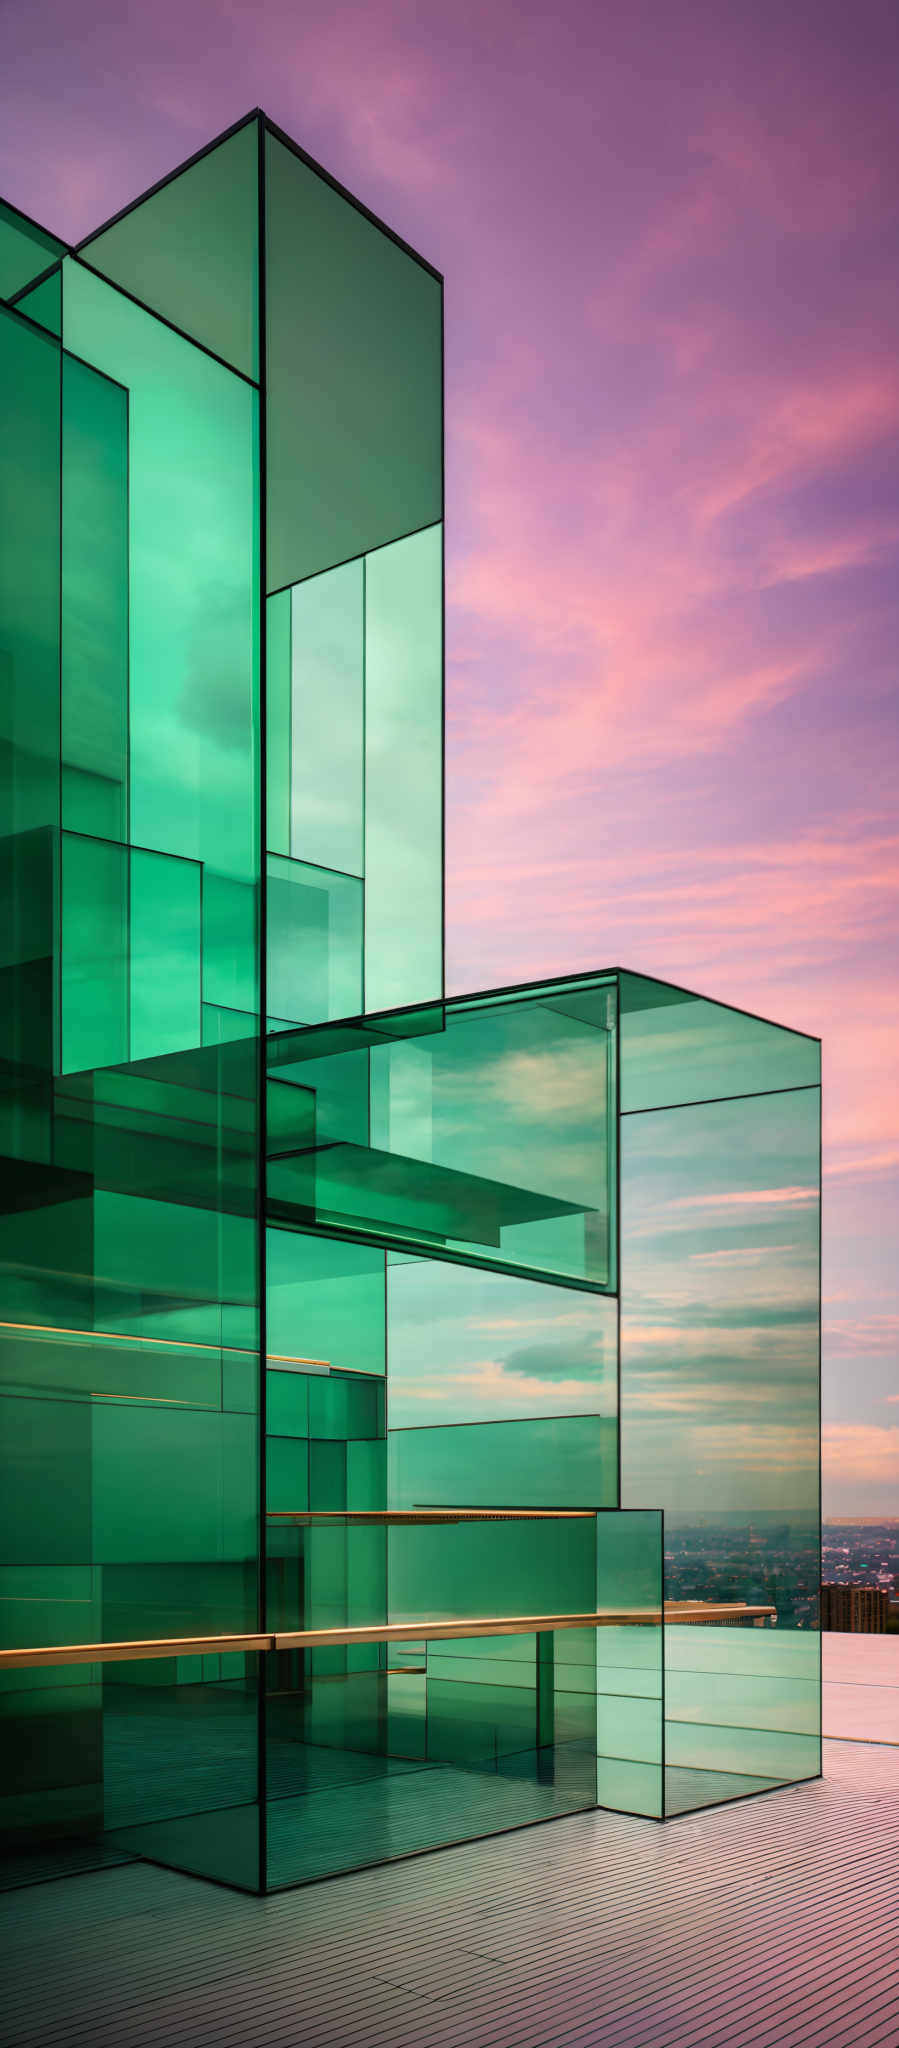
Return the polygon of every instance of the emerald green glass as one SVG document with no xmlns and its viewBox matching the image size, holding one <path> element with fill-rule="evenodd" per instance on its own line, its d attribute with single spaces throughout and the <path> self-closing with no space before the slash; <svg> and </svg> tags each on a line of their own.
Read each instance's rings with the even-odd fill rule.
<svg viewBox="0 0 899 2048">
<path fill-rule="evenodd" d="M 297 585 L 291 593 L 290 851 L 298 861 L 348 875 L 363 875 L 365 743 L 363 700 L 363 561 L 358 560 Z"/>
<path fill-rule="evenodd" d="M 436 526 L 369 555 L 365 564 L 365 1007 L 371 1011 L 432 1000 L 442 995 L 443 786 L 442 527 Z"/>
<path fill-rule="evenodd" d="M 248 377 L 258 379 L 258 256 L 257 121 L 251 117 L 236 133 L 208 150 L 128 210 L 122 217 L 81 246 L 84 259 L 105 277 Z"/>
<path fill-rule="evenodd" d="M 621 1113 L 820 1084 L 820 1041 L 667 984 L 624 972 L 619 977 L 621 1013 Z"/>
<path fill-rule="evenodd" d="M 24 291 L 17 294 L 15 302 L 18 311 L 45 328 L 50 333 L 59 338 L 62 332 L 62 278 L 61 265 L 57 263 L 50 272 Z"/>
<path fill-rule="evenodd" d="M 60 402 L 61 356 L 58 343 L 12 311 L 0 308 L 0 401 L 3 407 L 3 431 L 0 437 L 0 487 L 4 542 L 0 563 L 2 618 L 0 711 L 7 831 L 15 834 L 59 823 L 59 764 Z"/>
<path fill-rule="evenodd" d="M 439 279 L 274 135 L 267 132 L 265 161 L 267 398 L 268 418 L 267 589 L 276 591 L 435 522 L 442 517 L 442 299 Z"/>
<path fill-rule="evenodd" d="M 617 1434 L 614 1416 L 577 1415 L 465 1424 L 390 1428 L 389 1441 L 390 1504 L 407 1508 L 443 1505 L 597 1508 L 616 1504 L 617 1495 Z"/>
<path fill-rule="evenodd" d="M 269 851 L 288 858 L 291 851 L 291 780 L 292 758 L 291 730 L 292 664 L 292 593 L 286 589 L 266 599 L 266 662 L 267 802 L 266 843 Z"/>
<path fill-rule="evenodd" d="M 0 298 L 9 299 L 28 285 L 63 254 L 65 245 L 6 202 L 0 200 Z"/>
<path fill-rule="evenodd" d="M 614 990 L 604 981 L 582 994 L 564 994 L 558 984 L 522 992 L 517 1002 L 452 1002 L 417 1036 L 385 1017 L 371 1030 L 343 1026 L 273 1039 L 269 1055 L 282 1092 L 277 1129 L 270 1132 L 269 1199 L 283 1219 L 370 1234 L 385 1244 L 428 1246 L 483 1265 L 510 1266 L 535 1277 L 554 1274 L 600 1289 L 614 1286 Z"/>
<path fill-rule="evenodd" d="M 764 1610 L 756 1625 L 682 1624 L 671 1607 L 665 1631 L 666 1811 L 676 1812 L 817 1774 L 820 1768 L 818 1365 L 819 1096 L 816 1087 L 624 1118 L 622 1135 L 623 1228 L 632 1233 L 622 1324 L 623 1487 L 628 1500 L 664 1499 L 666 1521 L 666 1600 L 745 1602 Z"/>
<path fill-rule="evenodd" d="M 663 1773 L 664 1664 L 662 1614 L 663 1584 L 663 1526 L 660 1512 L 635 1510 L 601 1515 L 597 1523 L 597 1608 L 610 1619 L 596 1631 L 595 1643 L 597 1710 L 597 1801 L 602 1806 L 662 1819 L 664 1810 Z"/>
<path fill-rule="evenodd" d="M 136 846 L 203 862 L 211 871 L 254 883 L 258 875 L 258 772 L 255 721 L 258 696 L 258 403 L 255 391 L 76 262 L 68 261 L 64 278 L 65 345 L 129 389 L 130 836 Z"/>
<path fill-rule="evenodd" d="M 127 1061 L 129 1051 L 128 920 L 128 850 L 118 843 L 64 831 L 61 848 L 61 937 L 60 960 L 61 1068 L 65 1072 Z"/>
<path fill-rule="evenodd" d="M 136 849 L 132 849 L 130 879 L 131 1053 L 137 1059 L 201 1043 L 201 863 Z"/>
<path fill-rule="evenodd" d="M 614 1423 L 617 1410 L 617 1308 L 613 1298 L 564 1292 L 520 1278 L 432 1260 L 411 1261 L 391 1253 L 387 1269 L 391 1425 L 393 1429 L 538 1417 L 598 1415 Z"/>
<path fill-rule="evenodd" d="M 0 1670 L 0 1820 L 32 1878 L 134 1855 L 260 1892 L 599 1805 L 660 1820 L 819 1771 L 819 1048 L 816 1039 L 618 969 L 445 1000 L 443 966 L 443 558 L 441 285 L 437 276 L 255 113 L 72 254 L 9 208 L 1 211 L 0 408 L 0 1624 L 4 1642 L 50 1659 Z M 235 1636 L 276 1643 L 263 1654 L 222 1644 Z M 93 1661 L 108 1643 L 130 1644 L 128 1659 Z M 287 1643 L 310 1629 L 346 1640 Z"/>
<path fill-rule="evenodd" d="M 358 1009 L 362 1003 L 363 885 L 360 880 L 276 855 L 268 855 L 268 1004 L 270 1017 L 281 1025 L 341 1017 Z"/>
<path fill-rule="evenodd" d="M 582 1808 L 595 1802 L 595 1689 L 592 1630 L 574 1629 L 400 1644 L 363 1667 L 360 1650 L 279 1651 L 267 1725 L 269 1883 L 278 1887 Z M 283 1553 L 279 1584 L 312 1626 L 344 1625 L 348 1617 L 371 1623 L 422 1620 L 422 1602 L 429 1617 L 447 1619 L 591 1612 L 596 1600 L 596 1517 L 525 1522 L 494 1516 L 481 1522 L 410 1526 L 317 1520 L 314 1511 L 278 1540 Z"/>
<path fill-rule="evenodd" d="M 128 767 L 128 391 L 66 353 L 62 360 L 62 680 L 61 684 L 62 826 L 109 840 L 127 839 Z"/>
</svg>

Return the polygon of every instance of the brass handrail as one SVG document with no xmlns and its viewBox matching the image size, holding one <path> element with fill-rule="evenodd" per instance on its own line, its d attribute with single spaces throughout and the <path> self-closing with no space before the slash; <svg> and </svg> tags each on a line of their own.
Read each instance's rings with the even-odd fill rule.
<svg viewBox="0 0 899 2048">
<path fill-rule="evenodd" d="M 596 1511 L 591 1509 L 557 1509 L 535 1508 L 527 1509 L 434 1507 L 430 1508 L 375 1510 L 268 1510 L 266 1516 L 269 1521 L 281 1520 L 297 1524 L 341 1522 L 368 1525 L 460 1524 L 474 1522 L 568 1520 L 575 1519 L 596 1520 Z"/>
<path fill-rule="evenodd" d="M 661 1625 L 663 1609 L 656 1607 L 606 1608 L 585 1613 L 422 1620 L 289 1631 L 151 1639 L 120 1642 L 13 1648 L 0 1651 L 0 1670 L 59 1665 L 138 1661 L 167 1657 L 306 1649 L 360 1644 L 457 1640 L 475 1637 L 552 1632 L 563 1629 Z M 677 1602 L 664 1605 L 664 1619 L 679 1622 L 771 1618 L 777 1611 L 771 1606 L 724 1603 Z"/>
</svg>

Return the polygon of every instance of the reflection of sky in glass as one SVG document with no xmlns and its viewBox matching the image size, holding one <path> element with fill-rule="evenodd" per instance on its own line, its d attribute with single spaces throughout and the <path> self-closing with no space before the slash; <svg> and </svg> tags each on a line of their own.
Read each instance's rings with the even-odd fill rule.
<svg viewBox="0 0 899 2048">
<path fill-rule="evenodd" d="M 64 286 L 65 344 L 129 388 L 131 832 L 134 843 L 210 863 L 221 872 L 252 881 L 257 872 L 254 707 L 258 629 L 256 468 L 258 400 L 253 389 L 74 262 L 66 262 Z"/>
<path fill-rule="evenodd" d="M 616 1364 L 616 1306 L 612 1299 L 435 1261 L 412 1263 L 391 1260 L 388 1265 L 389 1426 L 393 1427 L 573 1414 L 614 1415 L 617 1403 Z"/>
<path fill-rule="evenodd" d="M 816 1503 L 818 1476 L 818 1091 L 807 1090 L 624 1118 L 622 1126 L 622 1204 L 626 1251 L 622 1322 L 623 1485 L 628 1503 L 711 1510 L 809 1509 Z"/>
</svg>

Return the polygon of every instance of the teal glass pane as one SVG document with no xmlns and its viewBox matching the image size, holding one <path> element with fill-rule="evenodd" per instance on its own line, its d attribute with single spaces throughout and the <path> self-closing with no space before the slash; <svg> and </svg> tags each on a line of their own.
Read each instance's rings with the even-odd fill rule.
<svg viewBox="0 0 899 2048">
<path fill-rule="evenodd" d="M 16 298 L 17 310 L 39 324 L 56 337 L 60 337 L 62 330 L 62 279 L 61 266 L 57 265 L 52 271 Z"/>
<path fill-rule="evenodd" d="M 360 880 L 271 854 L 268 859 L 268 1004 L 270 1016 L 283 1022 L 311 1023 L 352 1014 L 362 1003 L 363 885 Z"/>
<path fill-rule="evenodd" d="M 408 1508 L 441 1505 L 599 1508 L 617 1502 L 617 1434 L 615 1421 L 592 1415 L 389 1429 L 388 1442 L 390 1506 Z"/>
<path fill-rule="evenodd" d="M 128 402 L 123 387 L 66 354 L 62 358 L 62 703 L 61 707 L 62 819 L 64 827 L 110 840 L 127 838 L 128 752 Z"/>
<path fill-rule="evenodd" d="M 267 818 L 266 841 L 268 850 L 289 858 L 291 847 L 291 592 L 285 589 L 266 600 L 266 650 Z"/>
<path fill-rule="evenodd" d="M 269 1357 L 294 1364 L 312 1361 L 334 1370 L 384 1375 L 385 1367 L 385 1292 L 384 1255 L 374 1247 L 272 1228 L 267 1234 L 267 1324 Z"/>
<path fill-rule="evenodd" d="M 201 905 L 202 871 L 199 863 L 133 848 L 130 866 L 130 954 L 131 1058 L 141 1059 L 201 1042 Z"/>
<path fill-rule="evenodd" d="M 0 401 L 4 410 L 0 438 L 0 511 L 4 536 L 0 567 L 0 754 L 3 776 L 5 831 L 11 834 L 59 824 L 59 594 L 60 568 L 60 351 L 58 343 L 13 313 L 0 308 Z"/>
<path fill-rule="evenodd" d="M 432 523 L 442 517 L 442 290 L 438 278 L 271 133 L 266 136 L 266 313 L 268 410 L 267 589 L 278 590 Z"/>
<path fill-rule="evenodd" d="M 619 978 L 621 1014 L 621 1113 L 820 1084 L 820 1042 L 801 1033 L 787 1030 L 741 1011 L 704 999 L 674 986 L 623 972 Z"/>
<path fill-rule="evenodd" d="M 65 339 L 69 348 L 129 390 L 130 537 L 130 836 L 137 846 L 202 862 L 216 872 L 255 884 L 258 879 L 258 638 L 257 395 L 251 388 L 75 262 L 67 262 L 64 280 Z"/>
<path fill-rule="evenodd" d="M 258 973 L 256 950 L 257 889 L 251 882 L 216 872 L 204 864 L 202 875 L 202 990 L 204 1004 L 217 1011 L 230 1027 L 222 1032 L 223 1037 L 240 1037 L 254 1030 L 258 1002 Z"/>
<path fill-rule="evenodd" d="M 257 122 L 252 118 L 232 136 L 213 147 L 82 246 L 83 257 L 94 268 L 248 377 L 258 378 Z"/>
<path fill-rule="evenodd" d="M 128 943 L 129 851 L 119 843 L 64 831 L 61 852 L 61 1069 L 63 1073 L 112 1064 L 128 1059 L 129 1042 Z"/>
<path fill-rule="evenodd" d="M 388 1254 L 388 1335 L 391 1428 L 537 1417 L 599 1415 L 613 1422 L 617 1411 L 617 1308 L 614 1299 L 553 1288 L 520 1278 L 432 1260 L 412 1261 Z"/>
<path fill-rule="evenodd" d="M 614 989 L 603 981 L 577 993 L 556 985 L 523 992 L 516 1002 L 456 1002 L 432 1013 L 422 1034 L 418 1019 L 381 1017 L 371 1027 L 339 1025 L 270 1039 L 269 1059 L 280 1101 L 270 1130 L 269 1201 L 280 1220 L 367 1233 L 388 1246 L 412 1245 L 475 1263 L 568 1279 L 598 1290 L 615 1286 L 614 1213 Z"/>
<path fill-rule="evenodd" d="M 605 1807 L 663 1818 L 663 1549 L 661 1513 L 635 1510 L 600 1515 L 597 1525 L 597 1606 L 605 1619 L 595 1638 L 596 1679 L 597 1803 Z"/>
<path fill-rule="evenodd" d="M 64 253 L 65 245 L 6 202 L 0 200 L 0 298 L 8 299 L 25 287 Z"/>
<path fill-rule="evenodd" d="M 682 1811 L 819 1771 L 818 1514 L 819 1288 L 819 1095 L 812 1087 L 796 1091 L 627 1118 L 622 1129 L 622 1203 L 627 1285 L 622 1308 L 622 1482 L 625 1500 L 663 1501 L 666 1521 L 666 1811 Z M 733 1621 L 681 1622 L 677 1603 L 739 1603 Z M 740 1623 L 739 1605 L 763 1610 Z"/>
<path fill-rule="evenodd" d="M 363 874 L 364 792 L 363 634 L 363 564 L 361 559 L 297 585 L 291 594 L 290 853 L 300 862 L 354 876 Z"/>
<path fill-rule="evenodd" d="M 370 1011 L 434 1000 L 443 992 L 443 778 L 442 527 L 436 526 L 368 556 L 365 566 L 365 1007 Z"/>
<path fill-rule="evenodd" d="M 274 1887 L 360 1866 L 591 1806 L 596 1798 L 594 1629 L 522 1631 L 516 1634 L 390 1645 L 365 1668 L 351 1649 L 281 1652 L 268 1708 L 269 1880 Z M 368 1622 L 446 1618 L 592 1613 L 596 1596 L 596 1522 L 592 1515 L 559 1521 L 490 1520 L 411 1527 L 335 1521 L 326 1526 L 313 1515 L 295 1528 L 293 1552 L 282 1540 L 284 1594 L 304 1610 L 309 1625 L 340 1626 L 353 1615 Z"/>
</svg>

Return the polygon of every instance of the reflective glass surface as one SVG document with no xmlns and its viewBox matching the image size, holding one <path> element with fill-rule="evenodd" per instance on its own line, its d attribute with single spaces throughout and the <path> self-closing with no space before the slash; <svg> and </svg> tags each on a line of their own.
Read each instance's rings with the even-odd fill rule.
<svg viewBox="0 0 899 2048">
<path fill-rule="evenodd" d="M 558 985 L 522 992 L 515 1001 L 453 1003 L 427 1014 L 272 1036 L 269 1067 L 281 1093 L 277 1128 L 270 1130 L 269 1203 L 280 1219 L 363 1233 L 389 1245 L 418 1244 L 484 1265 L 509 1266 L 536 1276 L 554 1274 L 602 1289 L 614 1286 L 614 988 L 602 980 L 576 992 Z"/>
</svg>

